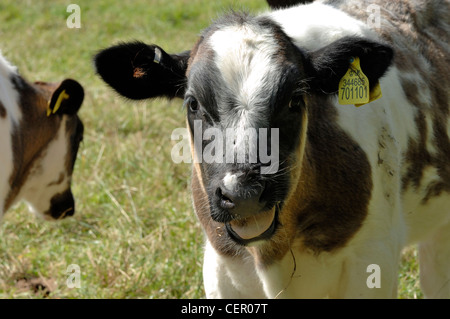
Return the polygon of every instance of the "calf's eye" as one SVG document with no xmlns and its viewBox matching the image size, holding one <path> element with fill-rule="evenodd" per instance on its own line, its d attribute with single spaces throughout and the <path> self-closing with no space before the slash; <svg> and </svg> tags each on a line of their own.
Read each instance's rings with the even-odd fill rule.
<svg viewBox="0 0 450 319">
<path fill-rule="evenodd" d="M 300 97 L 293 97 L 289 103 L 289 110 L 292 112 L 297 113 L 301 111 L 301 110 L 305 105 L 305 103 L 303 97 L 299 96 Z"/>
<path fill-rule="evenodd" d="M 188 106 L 188 108 L 190 112 L 194 112 L 198 111 L 199 107 L 198 102 L 194 97 L 190 96 L 186 97 L 186 98 L 184 103 L 187 108 Z"/>
</svg>

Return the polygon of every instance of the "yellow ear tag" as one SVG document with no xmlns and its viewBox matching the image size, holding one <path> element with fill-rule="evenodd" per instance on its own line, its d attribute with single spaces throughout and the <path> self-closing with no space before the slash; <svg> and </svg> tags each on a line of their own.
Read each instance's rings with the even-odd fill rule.
<svg viewBox="0 0 450 319">
<path fill-rule="evenodd" d="M 52 110 L 50 107 L 50 104 L 47 110 L 47 116 L 48 118 L 51 114 L 55 114 L 60 107 L 63 100 L 65 100 L 69 99 L 69 95 L 67 94 L 65 90 L 63 90 L 58 97 L 58 98 Z"/>
<path fill-rule="evenodd" d="M 370 101 L 369 93 L 369 83 L 368 79 L 365 74 L 361 70 L 359 57 L 352 57 L 350 61 L 350 66 L 346 73 L 341 79 L 339 83 L 339 91 L 338 98 L 339 104 L 346 105 L 351 104 L 355 104 L 355 106 L 360 106 L 365 104 Z"/>
</svg>

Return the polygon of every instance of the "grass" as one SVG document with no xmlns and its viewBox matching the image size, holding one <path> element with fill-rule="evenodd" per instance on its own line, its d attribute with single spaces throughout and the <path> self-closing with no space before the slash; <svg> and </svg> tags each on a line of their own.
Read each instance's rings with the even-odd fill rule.
<svg viewBox="0 0 450 319">
<path fill-rule="evenodd" d="M 30 215 L 22 203 L 7 213 L 0 228 L 0 298 L 39 298 L 46 295 L 31 279 L 38 279 L 51 289 L 50 298 L 204 298 L 201 273 L 203 234 L 192 209 L 189 188 L 190 167 L 186 164 L 174 164 L 170 157 L 171 145 L 170 134 L 174 128 L 184 127 L 184 118 L 179 101 L 128 102 L 115 95 L 94 73 L 91 60 L 96 51 L 118 42 L 136 39 L 159 44 L 170 52 L 178 52 L 190 48 L 195 41 L 200 30 L 208 25 L 214 17 L 231 7 L 257 11 L 267 7 L 262 0 L 250 0 L 243 5 L 231 0 L 210 1 L 192 0 L 159 0 L 97 1 L 77 0 L 81 10 L 81 29 L 70 29 L 66 27 L 68 1 L 2 0 L 0 4 L 0 47 L 4 55 L 18 67 L 23 76 L 30 80 L 58 81 L 70 77 L 78 80 L 85 87 L 86 97 L 80 113 L 85 125 L 85 138 L 79 153 L 73 180 L 73 190 L 78 205 L 75 217 L 59 222 L 45 222 Z M 399 294 L 401 298 L 421 297 L 417 284 L 417 265 L 414 258 L 415 251 L 411 250 L 406 254 L 402 264 Z M 66 283 L 69 276 L 66 269 L 72 264 L 79 265 L 81 273 L 81 288 L 69 288 Z"/>
</svg>

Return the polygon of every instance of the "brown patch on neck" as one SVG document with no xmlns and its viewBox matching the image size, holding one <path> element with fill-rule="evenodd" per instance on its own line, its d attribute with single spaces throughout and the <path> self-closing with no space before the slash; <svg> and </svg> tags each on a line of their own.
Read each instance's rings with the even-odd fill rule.
<svg viewBox="0 0 450 319">
<path fill-rule="evenodd" d="M 53 139 L 59 128 L 61 120 L 58 116 L 46 117 L 47 102 L 50 91 L 44 91 L 31 85 L 19 76 L 16 75 L 11 79 L 20 97 L 19 105 L 22 116 L 20 123 L 14 127 L 12 137 L 12 146 L 14 165 L 13 171 L 10 177 L 9 181 L 11 189 L 5 201 L 4 209 L 5 211 L 12 205 L 29 175 L 32 167 L 35 163 L 44 153 L 49 142 Z"/>
<path fill-rule="evenodd" d="M 371 168 L 365 153 L 354 140 L 338 127 L 336 123 L 336 112 L 327 100 L 319 98 L 315 101 L 309 103 L 309 124 L 303 160 L 297 156 L 296 160 L 302 163 L 301 168 L 293 171 L 291 177 L 291 191 L 280 214 L 280 228 L 275 235 L 260 251 L 260 263 L 266 266 L 282 258 L 288 252 L 295 240 L 300 239 L 303 249 L 308 249 L 315 253 L 328 252 L 344 247 L 360 228 L 368 213 L 368 206 L 371 196 L 372 187 Z M 301 153 L 300 147 L 297 154 Z"/>
</svg>

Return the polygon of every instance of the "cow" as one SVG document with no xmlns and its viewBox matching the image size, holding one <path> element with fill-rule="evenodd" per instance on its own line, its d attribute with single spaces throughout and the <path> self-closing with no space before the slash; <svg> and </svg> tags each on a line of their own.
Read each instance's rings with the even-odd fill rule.
<svg viewBox="0 0 450 319">
<path fill-rule="evenodd" d="M 193 160 L 191 184 L 194 209 L 206 235 L 203 270 L 204 286 L 207 298 L 395 298 L 397 294 L 398 267 L 402 250 L 409 245 L 419 244 L 420 280 L 424 296 L 432 298 L 450 297 L 450 171 L 449 58 L 450 10 L 448 1 L 355 1 L 326 0 L 257 14 L 232 12 L 219 18 L 203 31 L 191 50 L 171 55 L 159 46 L 137 42 L 121 43 L 99 51 L 94 58 L 97 74 L 118 93 L 130 99 L 183 98 Z M 221 151 L 219 145 L 235 153 L 222 155 L 230 161 L 202 161 L 202 157 L 212 141 L 195 135 L 212 136 L 212 130 L 235 132 L 229 139 L 226 134 L 211 155 Z M 266 163 L 258 152 L 261 145 L 277 154 L 278 160 Z M 241 137 L 249 128 L 255 128 L 253 138 Z M 244 151 L 243 161 L 237 161 L 238 151 Z"/>
<path fill-rule="evenodd" d="M 83 124 L 77 114 L 84 98 L 84 89 L 76 80 L 66 79 L 59 83 L 52 83 L 40 82 L 30 83 L 21 76 L 16 68 L 0 54 L 0 171 L 0 220 L 8 209 L 21 200 L 25 201 L 32 212 L 47 220 L 57 220 L 74 214 L 75 210 L 74 198 L 71 189 L 71 180 L 75 162 L 80 143 L 83 138 Z"/>
</svg>

